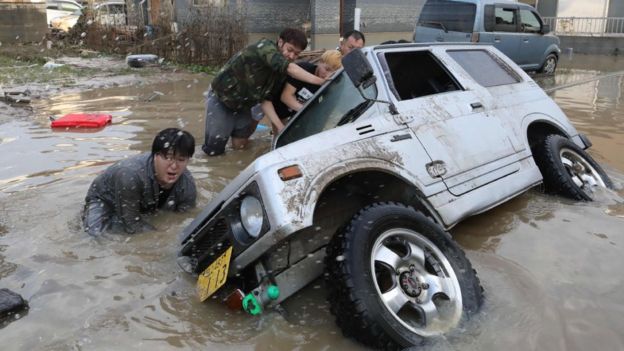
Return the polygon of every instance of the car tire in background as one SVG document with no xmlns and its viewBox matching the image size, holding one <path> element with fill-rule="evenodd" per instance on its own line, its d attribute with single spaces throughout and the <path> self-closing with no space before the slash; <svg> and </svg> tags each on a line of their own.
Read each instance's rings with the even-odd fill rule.
<svg viewBox="0 0 624 351">
<path fill-rule="evenodd" d="M 572 199 L 589 201 L 593 200 L 594 187 L 613 188 L 612 182 L 598 163 L 592 157 L 570 140 L 560 135 L 551 134 L 546 137 L 541 144 L 534 149 L 534 158 L 544 178 L 544 184 L 547 192 L 558 194 Z"/>
<path fill-rule="evenodd" d="M 465 318 L 475 313 L 481 306 L 483 299 L 483 291 L 476 273 L 462 250 L 449 234 L 429 218 L 412 208 L 398 203 L 376 203 L 359 211 L 344 230 L 340 230 L 332 239 L 327 247 L 324 278 L 329 292 L 330 309 L 343 333 L 371 347 L 383 349 L 397 349 L 420 344 L 429 337 L 441 336 L 457 328 Z"/>
<path fill-rule="evenodd" d="M 558 58 L 556 54 L 552 53 L 546 57 L 546 58 L 542 66 L 539 70 L 539 74 L 540 73 L 551 75 L 554 74 L 557 67 L 558 62 Z"/>
</svg>

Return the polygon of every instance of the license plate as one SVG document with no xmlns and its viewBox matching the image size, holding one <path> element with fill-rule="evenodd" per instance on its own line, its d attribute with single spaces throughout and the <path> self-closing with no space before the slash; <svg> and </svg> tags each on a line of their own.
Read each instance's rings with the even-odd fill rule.
<svg viewBox="0 0 624 351">
<path fill-rule="evenodd" d="M 226 283 L 227 278 L 232 249 L 231 245 L 227 250 L 204 270 L 199 276 L 197 282 L 197 291 L 201 302 L 203 302 Z"/>
</svg>

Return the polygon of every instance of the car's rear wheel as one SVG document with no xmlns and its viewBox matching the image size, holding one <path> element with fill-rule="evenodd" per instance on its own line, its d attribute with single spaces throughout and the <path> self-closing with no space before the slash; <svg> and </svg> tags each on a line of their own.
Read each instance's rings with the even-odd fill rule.
<svg viewBox="0 0 624 351">
<path fill-rule="evenodd" d="M 548 192 L 559 194 L 577 200 L 584 200 L 591 201 L 594 196 L 594 192 L 597 187 L 608 188 L 612 188 L 613 186 L 611 181 L 602 168 L 592 157 L 570 140 L 562 136 L 553 134 L 546 137 L 540 146 L 535 148 L 534 153 L 534 157 L 544 179 L 544 184 Z"/>
<path fill-rule="evenodd" d="M 546 58 L 542 66 L 539 71 L 539 73 L 549 74 L 554 74 L 555 71 L 557 67 L 558 61 L 558 57 L 554 54 L 549 54 Z"/>
<path fill-rule="evenodd" d="M 465 254 L 446 231 L 415 209 L 397 203 L 377 203 L 365 208 L 355 215 L 346 229 L 335 235 L 328 246 L 325 262 L 325 278 L 329 292 L 331 311 L 344 334 L 372 347 L 386 349 L 397 349 L 421 343 L 428 338 L 443 335 L 457 328 L 463 319 L 478 310 L 482 302 L 483 295 L 479 280 Z"/>
</svg>

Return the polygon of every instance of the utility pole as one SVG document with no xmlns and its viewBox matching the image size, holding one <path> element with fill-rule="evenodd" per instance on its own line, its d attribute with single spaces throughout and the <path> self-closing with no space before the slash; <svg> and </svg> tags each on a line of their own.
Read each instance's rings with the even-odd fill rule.
<svg viewBox="0 0 624 351">
<path fill-rule="evenodd" d="M 344 12 L 345 8 L 344 3 L 345 0 L 340 0 L 339 5 L 339 35 L 342 39 L 344 32 Z"/>
</svg>

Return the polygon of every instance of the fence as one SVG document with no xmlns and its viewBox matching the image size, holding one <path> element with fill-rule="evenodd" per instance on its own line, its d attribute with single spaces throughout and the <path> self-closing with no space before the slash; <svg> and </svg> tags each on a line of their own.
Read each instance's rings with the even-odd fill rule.
<svg viewBox="0 0 624 351">
<path fill-rule="evenodd" d="M 551 30 L 557 35 L 594 36 L 612 37 L 624 36 L 624 18 L 620 17 L 543 17 L 545 23 L 550 25 Z"/>
</svg>

